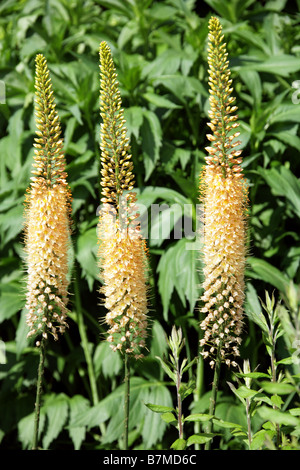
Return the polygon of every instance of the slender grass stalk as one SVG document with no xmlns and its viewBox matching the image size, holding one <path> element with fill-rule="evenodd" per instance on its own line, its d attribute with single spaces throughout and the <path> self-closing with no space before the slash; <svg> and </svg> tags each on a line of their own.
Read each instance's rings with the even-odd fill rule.
<svg viewBox="0 0 300 470">
<path fill-rule="evenodd" d="M 28 312 L 26 319 L 29 329 L 28 337 L 36 337 L 36 346 L 40 348 L 40 359 L 38 374 L 33 445 L 34 450 L 38 447 L 39 422 L 45 354 L 45 342 L 50 334 L 56 341 L 59 333 L 64 333 L 67 326 L 68 278 L 68 251 L 70 239 L 70 208 L 71 194 L 66 180 L 65 163 L 59 118 L 56 109 L 50 76 L 46 60 L 41 53 L 36 58 L 36 73 L 35 77 L 36 99 L 35 111 L 37 128 L 35 141 L 34 160 L 30 187 L 27 191 L 25 202 L 25 249 L 27 256 L 27 282 L 26 307 Z"/>
<path fill-rule="evenodd" d="M 275 383 L 278 381 L 277 372 L 276 349 L 277 341 L 281 334 L 281 326 L 280 319 L 278 313 L 277 306 L 275 306 L 275 299 L 273 293 L 271 298 L 266 290 L 265 295 L 266 298 L 265 303 L 261 301 L 263 307 L 267 314 L 268 320 L 266 323 L 266 332 L 264 332 L 264 342 L 265 342 L 267 351 L 270 357 L 271 382 Z M 278 423 L 275 424 L 276 430 L 276 444 L 279 449 L 281 442 L 280 427 Z M 278 407 L 273 403 L 273 410 Z"/>
<path fill-rule="evenodd" d="M 200 182 L 200 197 L 204 207 L 203 229 L 204 241 L 204 281 L 203 285 L 204 291 L 202 298 L 204 305 L 200 310 L 207 315 L 201 323 L 204 335 L 200 342 L 203 358 L 210 358 L 210 364 L 214 371 L 210 409 L 211 414 L 215 414 L 217 393 L 220 377 L 221 363 L 231 366 L 237 366 L 236 362 L 231 360 L 231 356 L 238 356 L 243 315 L 245 254 L 246 250 L 246 226 L 245 219 L 247 204 L 247 190 L 241 167 L 241 151 L 234 148 L 241 143 L 234 140 L 238 136 L 235 112 L 238 108 L 232 105 L 235 100 L 231 95 L 232 90 L 226 50 L 221 24 L 217 18 L 212 17 L 209 22 L 209 46 L 208 50 L 210 101 L 209 116 L 211 120 L 208 124 L 213 133 L 206 135 L 211 144 L 206 150 L 208 154 Z M 208 432 L 213 428 L 210 421 Z M 205 447 L 210 448 L 211 442 Z"/>
<path fill-rule="evenodd" d="M 78 329 L 81 338 L 82 346 L 85 358 L 87 364 L 88 374 L 90 384 L 92 399 L 93 404 L 96 405 L 99 401 L 98 391 L 93 362 L 88 342 L 83 316 L 81 305 L 77 274 L 77 268 L 76 270 L 74 280 L 75 307 L 76 309 Z"/>
<path fill-rule="evenodd" d="M 124 366 L 125 376 L 124 381 L 125 385 L 124 406 L 125 413 L 124 424 L 124 449 L 128 451 L 128 443 L 129 425 L 129 421 L 130 399 L 130 360 L 128 354 L 124 354 Z"/>
<path fill-rule="evenodd" d="M 45 352 L 45 338 L 42 337 L 40 346 L 39 351 L 39 357 L 38 374 L 36 394 L 35 410 L 34 423 L 34 430 L 33 437 L 32 450 L 38 450 L 38 441 L 40 416 L 40 412 L 42 392 L 42 382 L 44 370 Z"/>
<path fill-rule="evenodd" d="M 196 384 L 195 391 L 193 395 L 194 403 L 197 404 L 197 403 L 200 399 L 203 393 L 204 387 L 204 363 L 203 359 L 200 355 L 198 358 L 197 364 L 196 375 Z M 195 422 L 194 427 L 194 433 L 199 435 L 201 427 L 199 422 Z M 200 444 L 195 444 L 195 450 L 200 450 Z"/>
<path fill-rule="evenodd" d="M 136 194 L 132 191 L 134 187 L 133 165 L 131 158 L 120 94 L 118 87 L 117 76 L 110 49 L 105 41 L 100 46 L 100 108 L 102 120 L 101 129 L 101 165 L 102 206 L 100 211 L 98 228 L 100 277 L 102 281 L 101 291 L 104 295 L 104 305 L 107 310 L 105 321 L 109 327 L 107 339 L 113 351 L 119 351 L 124 358 L 125 403 L 125 426 L 124 447 L 128 448 L 129 413 L 130 407 L 130 373 L 129 360 L 131 356 L 138 360 L 144 356 L 141 351 L 145 346 L 145 340 L 147 333 L 147 262 L 145 241 L 142 237 L 139 224 L 137 220 Z"/>
<path fill-rule="evenodd" d="M 251 449 L 252 437 L 251 418 L 250 409 L 251 403 L 249 399 L 247 397 L 246 400 L 246 411 L 247 425 L 247 429 L 248 445 L 249 449 Z"/>
<path fill-rule="evenodd" d="M 181 382 L 181 376 L 178 364 L 175 365 L 177 365 L 176 370 L 176 376 L 177 374 L 176 381 L 177 400 L 178 420 L 178 425 L 179 439 L 183 439 L 184 438 L 183 429 L 183 421 L 182 404 L 182 400 L 180 392 Z"/>
<path fill-rule="evenodd" d="M 94 406 L 99 402 L 99 397 L 96 377 L 91 352 L 89 347 L 85 324 L 82 309 L 79 290 L 77 272 L 76 268 L 73 284 L 74 285 L 75 303 L 76 314 L 78 329 L 85 358 L 87 366 L 88 376 L 91 394 L 92 401 Z M 102 435 L 104 435 L 106 431 L 105 423 L 100 423 L 99 427 Z M 74 264 L 77 266 L 77 263 Z"/>
<path fill-rule="evenodd" d="M 212 386 L 212 391 L 210 399 L 209 412 L 211 416 L 215 415 L 216 406 L 217 402 L 217 396 L 219 384 L 220 377 L 221 361 L 221 357 L 219 353 L 219 351 L 216 356 L 216 358 L 214 370 L 214 374 Z M 211 433 L 213 425 L 212 420 L 209 420 L 207 424 L 206 431 L 208 434 Z M 205 445 L 205 450 L 210 450 L 212 442 L 210 439 Z"/>
</svg>

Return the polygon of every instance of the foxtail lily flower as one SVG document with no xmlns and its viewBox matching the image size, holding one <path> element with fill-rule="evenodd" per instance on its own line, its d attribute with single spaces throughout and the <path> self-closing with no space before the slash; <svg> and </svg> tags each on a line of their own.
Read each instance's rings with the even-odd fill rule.
<svg viewBox="0 0 300 470">
<path fill-rule="evenodd" d="M 101 125 L 101 164 L 102 207 L 99 218 L 98 230 L 99 240 L 99 266 L 101 270 L 102 287 L 101 291 L 104 296 L 104 304 L 107 310 L 105 321 L 109 327 L 107 339 L 113 350 L 139 358 L 144 355 L 140 352 L 145 346 L 145 340 L 147 333 L 147 261 L 145 241 L 142 236 L 137 218 L 136 195 L 133 190 L 134 184 L 133 164 L 131 160 L 129 143 L 126 133 L 124 114 L 121 104 L 121 98 L 118 86 L 117 76 L 110 49 L 106 42 L 101 42 L 100 47 L 100 72 L 101 76 L 100 105 L 101 116 L 103 121 Z"/>
<path fill-rule="evenodd" d="M 37 128 L 35 141 L 34 160 L 30 187 L 28 188 L 25 200 L 25 249 L 27 256 L 27 323 L 30 329 L 28 334 L 45 338 L 50 334 L 57 340 L 59 333 L 63 333 L 67 325 L 68 279 L 68 256 L 70 229 L 70 208 L 71 194 L 67 182 L 67 178 L 59 118 L 56 109 L 50 76 L 46 60 L 42 54 L 37 54 L 36 59 L 36 71 L 35 80 L 36 98 L 35 111 Z"/>
<path fill-rule="evenodd" d="M 210 363 L 213 368 L 217 354 L 228 365 L 237 364 L 229 357 L 238 356 L 243 322 L 243 306 L 245 294 L 244 274 L 246 258 L 246 233 L 247 187 L 241 165 L 241 151 L 236 148 L 241 142 L 235 140 L 239 136 L 235 100 L 231 95 L 233 90 L 231 75 L 228 65 L 226 45 L 223 41 L 222 28 L 218 19 L 212 16 L 209 23 L 209 46 L 208 53 L 210 97 L 209 126 L 212 132 L 206 136 L 211 144 L 206 149 L 208 154 L 200 182 L 200 193 L 204 208 L 204 277 L 202 301 L 204 305 L 200 310 L 206 315 L 200 326 L 204 331 L 204 336 L 200 343 L 203 356 L 210 358 Z"/>
</svg>

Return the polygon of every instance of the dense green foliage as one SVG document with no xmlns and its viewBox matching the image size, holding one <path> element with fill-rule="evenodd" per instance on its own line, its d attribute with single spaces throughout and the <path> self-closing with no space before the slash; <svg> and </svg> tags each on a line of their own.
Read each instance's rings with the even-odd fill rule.
<svg viewBox="0 0 300 470">
<path fill-rule="evenodd" d="M 0 335 L 2 356 L 0 366 L 0 448 L 28 449 L 31 445 L 38 355 L 33 343 L 26 339 L 23 248 L 23 203 L 30 176 L 35 128 L 34 113 L 34 60 L 37 53 L 43 53 L 48 62 L 64 137 L 69 181 L 73 196 L 73 240 L 71 273 L 69 329 L 58 342 L 48 341 L 44 381 L 44 401 L 41 413 L 41 444 L 43 448 L 86 449 L 117 449 L 122 443 L 123 364 L 118 354 L 111 352 L 103 337 L 106 329 L 101 320 L 106 312 L 100 302 L 97 260 L 97 209 L 100 203 L 99 96 L 99 43 L 104 39 L 111 47 L 117 71 L 131 146 L 140 202 L 149 208 L 151 204 L 168 204 L 174 217 L 170 230 L 165 230 L 166 211 L 149 221 L 149 249 L 151 268 L 151 327 L 145 360 L 131 363 L 130 447 L 142 449 L 168 449 L 178 436 L 169 412 L 175 404 L 176 388 L 157 357 L 164 358 L 169 349 L 164 334 L 170 335 L 173 325 L 182 328 L 185 344 L 184 353 L 191 362 L 198 354 L 200 316 L 197 303 L 201 289 L 201 251 L 194 240 L 174 239 L 174 227 L 181 219 L 184 205 L 190 209 L 184 218 L 196 224 L 199 178 L 206 145 L 208 97 L 206 52 L 208 20 L 213 13 L 220 18 L 227 45 L 239 115 L 245 174 L 249 183 L 249 262 L 247 270 L 247 297 L 245 327 L 240 360 L 249 359 L 251 371 L 258 370 L 245 385 L 239 384 L 233 370 L 222 370 L 216 415 L 219 435 L 214 441 L 214 449 L 247 449 L 243 430 L 246 425 L 245 405 L 251 405 L 253 433 L 257 433 L 253 448 L 275 448 L 272 422 L 280 426 L 283 434 L 282 445 L 299 447 L 300 288 L 300 185 L 299 174 L 300 72 L 300 2 L 239 0 L 223 1 L 165 0 L 48 0 L 4 0 L 0 6 L 0 79 L 4 82 L 6 95 L 0 105 L 0 234 L 1 238 Z M 191 387 L 183 403 L 184 415 L 199 414 L 185 422 L 186 437 L 199 433 L 207 410 L 211 381 L 211 369 L 199 359 L 182 376 Z M 259 298 L 265 299 L 265 289 L 280 302 L 277 308 L 280 335 L 276 344 L 279 384 L 270 380 L 270 337 Z M 188 444 L 199 446 L 206 440 L 194 437 Z M 164 228 L 159 236 L 151 237 L 159 225 Z"/>
</svg>

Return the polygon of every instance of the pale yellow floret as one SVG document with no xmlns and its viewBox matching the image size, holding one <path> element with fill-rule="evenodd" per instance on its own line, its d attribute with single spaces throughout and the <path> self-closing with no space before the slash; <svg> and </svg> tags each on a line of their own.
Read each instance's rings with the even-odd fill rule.
<svg viewBox="0 0 300 470">
<path fill-rule="evenodd" d="M 63 331 L 66 325 L 68 284 L 67 278 L 68 268 L 68 261 L 67 256 L 69 244 L 68 234 L 69 230 L 69 222 L 67 206 L 67 193 L 57 186 L 56 188 L 48 189 L 44 187 L 32 189 L 27 201 L 26 220 L 26 237 L 27 269 L 28 276 L 27 281 L 27 322 L 30 327 L 29 336 L 44 333 L 47 329 L 56 339 L 58 330 Z M 53 318 L 53 312 L 58 314 Z M 52 237 L 48 236 L 50 230 Z"/>
<path fill-rule="evenodd" d="M 139 351 L 145 344 L 144 339 L 147 333 L 147 273 L 145 253 L 145 243 L 139 232 L 134 233 L 119 229 L 119 223 L 108 214 L 103 211 L 100 217 L 98 231 L 100 238 L 99 256 L 103 286 L 101 290 L 104 295 L 104 304 L 108 311 L 106 315 L 106 321 L 110 328 L 108 332 L 108 340 L 111 344 L 113 350 L 129 351 L 137 357 L 141 357 Z M 120 256 L 122 262 L 118 263 L 116 253 Z"/>
</svg>

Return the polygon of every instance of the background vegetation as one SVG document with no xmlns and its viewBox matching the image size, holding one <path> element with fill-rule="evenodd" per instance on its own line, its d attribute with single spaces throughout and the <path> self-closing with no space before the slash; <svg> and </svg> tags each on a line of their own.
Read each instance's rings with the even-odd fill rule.
<svg viewBox="0 0 300 470">
<path fill-rule="evenodd" d="M 208 19 L 213 14 L 220 17 L 227 44 L 239 114 L 245 173 L 249 183 L 249 262 L 247 272 L 247 302 L 241 361 L 249 357 L 252 370 L 266 372 L 270 362 L 262 330 L 260 297 L 265 298 L 265 289 L 281 302 L 277 310 L 283 331 L 276 345 L 277 359 L 294 358 L 289 364 L 281 364 L 282 372 L 294 387 L 280 394 L 282 411 L 299 406 L 300 206 L 299 154 L 300 94 L 300 25 L 300 2 L 239 0 L 223 1 L 165 0 L 84 0 L 5 0 L 0 5 L 0 79 L 5 83 L 6 99 L 0 106 L 0 233 L 1 239 L 0 338 L 5 345 L 5 355 L 0 366 L 0 449 L 27 449 L 31 446 L 38 354 L 32 343 L 26 340 L 24 301 L 23 203 L 30 176 L 35 128 L 34 115 L 34 58 L 41 51 L 47 58 L 64 133 L 69 180 L 73 195 L 73 239 L 69 329 L 59 342 L 50 342 L 47 354 L 41 422 L 41 446 L 54 449 L 116 449 L 121 445 L 123 411 L 120 400 L 123 395 L 123 366 L 118 354 L 111 352 L 102 337 L 106 327 L 99 321 L 105 313 L 100 301 L 97 261 L 96 214 L 100 199 L 99 174 L 99 43 L 105 39 L 111 47 L 118 73 L 141 204 L 192 204 L 194 208 L 198 202 L 198 181 L 206 145 L 208 97 L 206 52 Z M 164 334 L 169 335 L 174 324 L 182 329 L 186 342 L 184 353 L 190 360 L 198 355 L 199 325 L 200 315 L 197 308 L 201 279 L 200 252 L 185 247 L 195 248 L 195 240 L 173 239 L 173 226 L 170 233 L 164 230 L 159 238 L 148 238 L 152 273 L 151 328 L 146 359 L 132 364 L 130 435 L 131 449 L 166 449 L 176 438 L 177 430 L 147 407 L 145 403 L 173 406 L 176 390 L 155 356 L 164 357 L 168 352 Z M 245 426 L 244 400 L 233 392 L 234 372 L 223 369 L 216 415 L 222 420 Z M 211 369 L 199 359 L 198 365 L 189 369 L 186 380 L 195 378 L 198 388 L 184 401 L 184 413 L 206 413 L 211 383 Z M 223 430 L 214 447 L 224 449 L 244 449 L 244 435 Z M 298 442 L 300 423 L 283 421 L 279 423 L 288 428 L 289 442 Z M 267 417 L 256 412 L 252 425 L 254 432 L 260 430 Z M 150 222 L 150 232 L 164 221 L 160 216 Z M 265 434 L 256 443 L 256 448 L 266 448 Z M 182 216 L 180 211 L 173 209 L 174 225 Z M 187 216 L 195 222 L 196 209 Z M 254 379 L 253 389 L 261 387 Z"/>
</svg>

